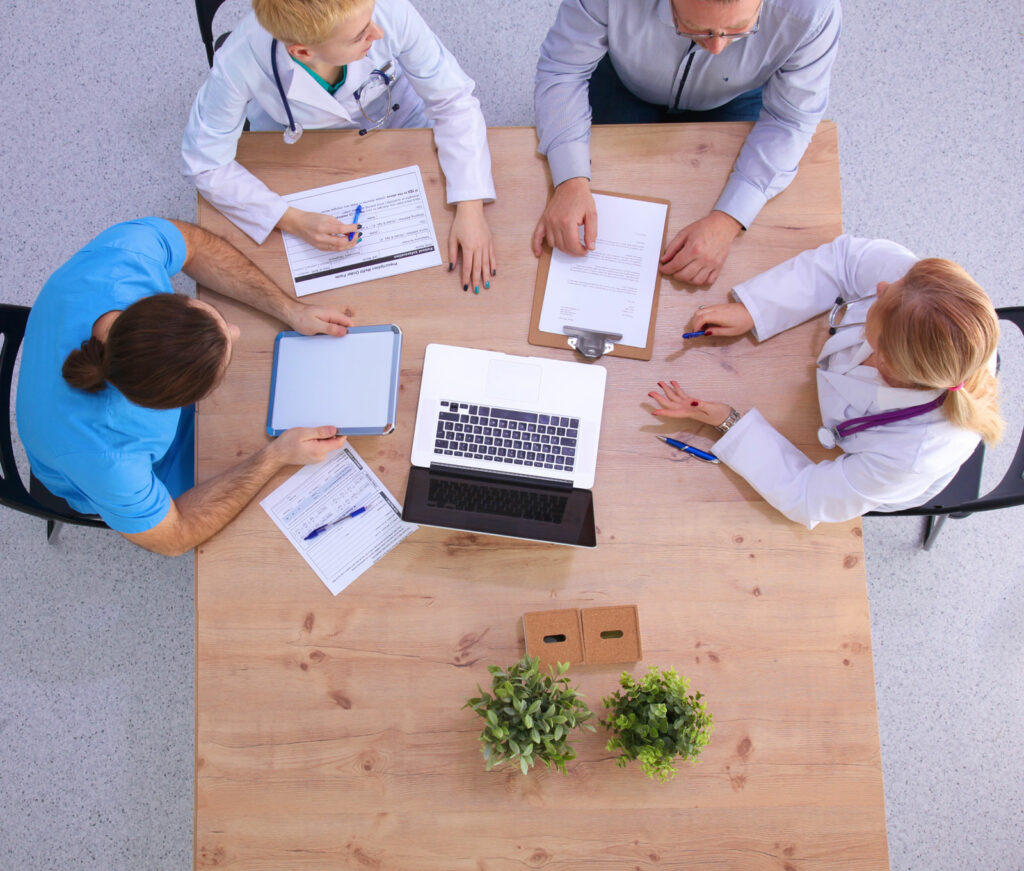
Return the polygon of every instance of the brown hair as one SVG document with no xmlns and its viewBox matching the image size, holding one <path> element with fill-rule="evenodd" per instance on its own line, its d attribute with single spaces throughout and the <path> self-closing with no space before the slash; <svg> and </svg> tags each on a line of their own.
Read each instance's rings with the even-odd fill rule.
<svg viewBox="0 0 1024 871">
<path fill-rule="evenodd" d="M 286 45 L 296 44 L 316 45 L 325 41 L 339 22 L 350 16 L 355 11 L 367 5 L 370 0 L 253 0 L 252 5 L 259 24 L 274 37 Z"/>
<path fill-rule="evenodd" d="M 947 419 L 954 424 L 978 432 L 989 445 L 1000 439 L 1004 425 L 998 410 L 997 381 L 989 366 L 997 347 L 999 334 L 998 317 L 987 295 L 962 267 L 950 260 L 931 258 L 918 261 L 900 281 L 899 286 L 877 300 L 883 325 L 878 337 L 879 351 L 896 374 L 923 388 L 947 388 L 947 393 L 942 408 Z"/>
<path fill-rule="evenodd" d="M 207 395 L 218 383 L 226 367 L 229 345 L 225 331 L 209 311 L 196 305 L 191 298 L 178 294 L 160 293 L 137 301 L 121 312 L 111 326 L 105 342 L 93 336 L 69 354 L 63 365 L 62 375 L 70 385 L 91 393 L 101 391 L 110 383 L 132 402 L 146 408 L 167 409 L 187 406 Z"/>
</svg>

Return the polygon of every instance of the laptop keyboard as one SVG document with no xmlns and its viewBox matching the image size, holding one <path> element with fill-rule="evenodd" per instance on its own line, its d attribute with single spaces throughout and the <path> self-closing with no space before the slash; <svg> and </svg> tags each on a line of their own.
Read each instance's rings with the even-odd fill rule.
<svg viewBox="0 0 1024 871">
<path fill-rule="evenodd" d="M 561 523 L 568 500 L 566 496 L 530 492 L 511 488 L 434 478 L 430 480 L 427 497 L 428 506 L 504 516 L 554 523 Z"/>
<path fill-rule="evenodd" d="M 531 467 L 572 473 L 574 468 L 580 419 L 563 416 L 535 413 L 449 401 L 441 401 L 435 440 L 435 454 L 484 460 L 516 466 Z"/>
</svg>

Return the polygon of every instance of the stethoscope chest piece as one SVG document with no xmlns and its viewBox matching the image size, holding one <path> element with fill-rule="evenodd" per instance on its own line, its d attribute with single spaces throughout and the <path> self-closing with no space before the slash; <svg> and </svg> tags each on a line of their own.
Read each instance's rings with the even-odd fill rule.
<svg viewBox="0 0 1024 871">
<path fill-rule="evenodd" d="M 831 449 L 837 447 L 837 437 L 835 431 L 824 426 L 819 428 L 817 433 L 819 441 L 825 449 Z"/>
<path fill-rule="evenodd" d="M 303 133 L 303 128 L 298 121 L 293 121 L 293 126 L 284 128 L 283 136 L 284 142 L 290 145 L 295 144 L 301 137 Z"/>
</svg>

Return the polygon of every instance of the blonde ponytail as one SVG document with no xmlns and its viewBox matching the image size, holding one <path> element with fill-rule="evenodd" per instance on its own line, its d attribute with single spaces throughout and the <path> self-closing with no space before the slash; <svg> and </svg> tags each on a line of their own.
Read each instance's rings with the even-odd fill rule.
<svg viewBox="0 0 1024 871">
<path fill-rule="evenodd" d="M 962 267 L 948 259 L 931 258 L 917 262 L 906 275 L 878 300 L 883 326 L 878 339 L 879 350 L 894 373 L 921 388 L 946 388 L 948 392 L 942 407 L 944 415 L 951 423 L 977 432 L 990 446 L 1001 438 L 1004 426 L 998 410 L 997 381 L 989 368 L 996 352 L 999 334 L 998 317 L 987 295 Z"/>
</svg>

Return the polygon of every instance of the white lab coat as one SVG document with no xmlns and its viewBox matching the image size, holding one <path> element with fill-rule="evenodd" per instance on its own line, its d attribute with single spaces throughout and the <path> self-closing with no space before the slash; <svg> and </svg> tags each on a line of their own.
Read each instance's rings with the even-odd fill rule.
<svg viewBox="0 0 1024 871">
<path fill-rule="evenodd" d="M 942 490 L 977 447 L 979 435 L 947 422 L 940 408 L 903 422 L 886 424 L 848 437 L 839 443 L 844 453 L 836 459 L 813 463 L 767 422 L 755 408 L 747 412 L 716 444 L 715 454 L 752 484 L 760 495 L 792 520 L 813 528 L 817 523 L 846 521 L 870 510 L 892 511 L 921 505 Z M 748 308 L 755 322 L 754 334 L 759 342 L 830 309 L 838 296 L 859 301 L 850 306 L 837 333 L 826 341 L 818 359 L 817 385 L 823 425 L 830 427 L 853 418 L 926 403 L 943 391 L 903 389 L 888 386 L 873 367 L 860 364 L 873 351 L 864 338 L 863 322 L 879 281 L 892 282 L 902 277 L 919 258 L 893 242 L 860 239 L 844 235 L 832 242 L 804 253 L 734 288 L 734 296 Z"/>
<path fill-rule="evenodd" d="M 476 199 L 493 200 L 495 195 L 484 119 L 477 99 L 473 95 L 474 84 L 407 0 L 378 0 L 372 17 L 386 34 L 373 44 L 366 58 L 349 65 L 345 84 L 332 96 L 289 56 L 283 43 L 277 46 L 278 69 L 295 120 L 305 128 L 361 128 L 367 125 L 352 94 L 372 71 L 391 61 L 397 79 L 393 87 L 393 99 L 401 108 L 390 116 L 387 127 L 420 127 L 432 125 L 450 203 Z M 287 115 L 274 79 L 270 55 L 272 39 L 251 12 L 216 53 L 212 70 L 193 103 L 182 144 L 183 172 L 207 199 L 259 244 L 265 240 L 288 206 L 285 201 L 235 161 L 237 144 L 247 113 L 253 130 L 283 130 L 287 125 Z"/>
</svg>

